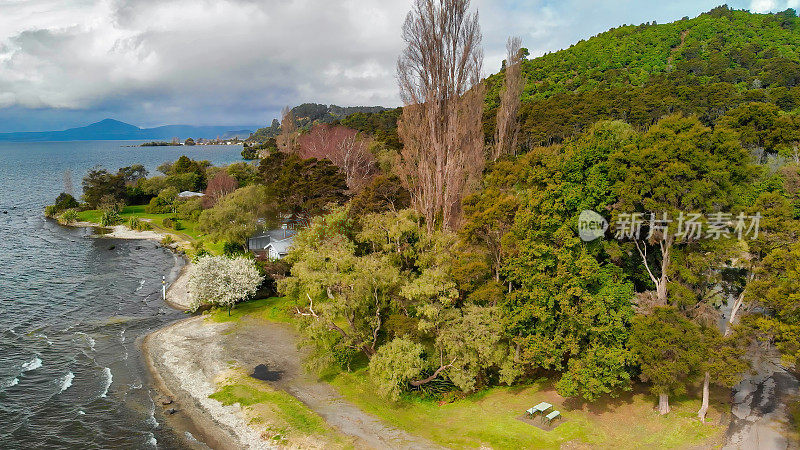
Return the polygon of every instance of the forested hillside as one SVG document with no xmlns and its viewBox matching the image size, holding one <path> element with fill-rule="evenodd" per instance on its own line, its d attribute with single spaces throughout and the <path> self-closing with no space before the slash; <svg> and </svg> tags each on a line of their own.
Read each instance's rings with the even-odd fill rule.
<svg viewBox="0 0 800 450">
<path fill-rule="evenodd" d="M 347 117 L 354 114 L 379 114 L 387 108 L 377 106 L 369 107 L 343 107 L 335 105 L 328 105 L 312 103 L 305 103 L 290 109 L 297 127 L 307 129 L 317 123 L 330 123 Z M 264 142 L 269 138 L 277 136 L 280 132 L 280 124 L 278 120 L 274 119 L 270 126 L 258 129 L 248 140 L 258 142 Z"/>
<path fill-rule="evenodd" d="M 585 130 L 599 120 L 622 120 L 641 130 L 650 126 L 662 116 L 677 112 L 697 115 L 705 125 L 712 125 L 726 112 L 744 103 L 757 102 L 775 104 L 781 111 L 792 111 L 800 106 L 800 20 L 793 9 L 775 14 L 754 14 L 721 6 L 692 19 L 687 18 L 667 24 L 624 25 L 575 44 L 566 49 L 522 62 L 522 70 L 526 83 L 522 93 L 520 141 L 523 148 L 560 142 Z M 346 121 L 347 125 L 389 141 L 396 137 L 393 129 L 399 114 L 359 114 Z M 487 92 L 484 126 L 487 142 L 494 137 L 496 114 L 505 72 L 501 71 L 486 78 Z"/>
<path fill-rule="evenodd" d="M 347 366 L 355 351 L 370 359 L 370 373 L 382 382 L 381 389 L 395 396 L 408 388 L 407 379 L 392 378 L 404 367 L 425 383 L 440 376 L 465 391 L 526 380 L 544 370 L 560 373 L 556 387 L 562 395 L 593 400 L 631 388 L 633 380 L 645 381 L 659 398 L 659 413 L 669 412 L 668 396 L 685 394 L 688 386 L 703 382 L 703 405 L 697 415 L 703 420 L 708 408 L 708 385 L 732 387 L 745 371 L 747 342 L 769 342 L 783 353 L 787 367 L 796 367 L 800 353 L 800 321 L 794 299 L 778 274 L 797 262 L 800 221 L 800 23 L 793 9 L 777 14 L 757 14 L 720 7 L 699 16 L 670 23 L 619 27 L 555 53 L 520 62 L 524 79 L 519 110 L 519 140 L 502 153 L 495 130 L 506 79 L 506 68 L 463 96 L 487 91 L 482 125 L 488 162 L 480 180 L 465 188 L 462 219 L 453 231 L 424 229 L 422 217 L 378 198 L 396 194 L 384 178 L 355 197 L 348 209 L 336 210 L 302 234 L 290 256 L 292 275 L 283 282 L 283 292 L 303 303 L 310 291 L 314 308 L 341 307 L 327 314 L 366 318 L 341 339 L 319 324 L 324 313 L 314 310 L 307 330 L 325 364 Z M 340 123 L 374 138 L 373 153 L 387 162 L 385 172 L 413 187 L 416 173 L 403 172 L 403 160 L 409 161 L 407 124 L 397 129 L 398 119 L 414 120 L 414 109 L 351 114 Z M 587 243 L 578 234 L 579 217 L 586 209 L 608 218 L 606 239 Z M 684 225 L 684 212 L 707 214 L 700 226 L 723 229 L 721 236 L 670 235 Z M 645 217 L 633 239 L 625 239 L 626 217 Z M 760 233 L 743 238 L 746 217 L 762 219 Z M 359 289 L 386 295 L 355 307 L 350 302 L 361 296 Z M 659 232 L 654 213 L 670 214 Z M 473 330 L 485 340 L 460 341 Z M 509 42 L 509 55 L 527 55 Z M 350 276 L 370 285 L 354 288 Z M 387 157 L 386 149 L 397 151 L 394 159 Z M 730 232 L 738 217 L 738 233 Z M 366 272 L 352 275 L 355 266 Z"/>
<path fill-rule="evenodd" d="M 527 82 L 523 90 L 521 113 L 523 144 L 531 145 L 559 142 L 601 119 L 621 119 L 640 129 L 650 126 L 661 116 L 679 111 L 698 115 L 705 124 L 711 125 L 729 109 L 750 101 L 773 103 L 785 111 L 796 109 L 800 102 L 800 22 L 792 9 L 776 14 L 754 14 L 721 6 L 692 19 L 687 18 L 668 24 L 649 23 L 615 28 L 565 49 L 523 62 L 522 70 Z M 503 71 L 487 78 L 488 93 L 485 115 L 486 136 L 492 136 L 503 76 Z"/>
</svg>

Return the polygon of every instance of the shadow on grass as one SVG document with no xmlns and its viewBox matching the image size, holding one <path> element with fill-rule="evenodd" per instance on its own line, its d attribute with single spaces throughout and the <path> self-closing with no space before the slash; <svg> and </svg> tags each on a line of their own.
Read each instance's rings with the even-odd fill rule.
<svg viewBox="0 0 800 450">
<path fill-rule="evenodd" d="M 613 411 L 624 405 L 632 404 L 636 395 L 649 393 L 648 388 L 635 383 L 631 390 L 627 391 L 618 392 L 616 396 L 605 395 L 593 401 L 589 401 L 576 397 L 566 398 L 563 402 L 564 408 L 568 410 L 585 410 L 595 414 L 600 414 Z"/>
<path fill-rule="evenodd" d="M 291 322 L 290 302 L 286 299 L 281 297 L 270 297 L 243 302 L 238 304 L 230 311 L 230 316 L 226 308 L 219 308 L 213 309 L 209 315 L 210 319 L 216 322 L 234 322 L 239 321 L 245 317 L 253 317 L 265 320 L 277 322 Z"/>
</svg>

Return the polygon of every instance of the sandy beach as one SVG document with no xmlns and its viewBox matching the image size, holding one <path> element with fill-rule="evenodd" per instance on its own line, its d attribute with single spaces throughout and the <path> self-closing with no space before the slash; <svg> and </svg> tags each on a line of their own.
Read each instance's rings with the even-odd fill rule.
<svg viewBox="0 0 800 450">
<path fill-rule="evenodd" d="M 186 311 L 190 309 L 191 301 L 188 289 L 188 281 L 191 275 L 191 271 L 193 267 L 191 261 L 186 260 L 177 277 L 168 287 L 166 294 L 166 303 L 173 308 L 183 311 Z"/>
<path fill-rule="evenodd" d="M 144 355 L 156 385 L 165 397 L 175 402 L 167 408 L 175 408 L 180 411 L 173 416 L 181 416 L 193 423 L 202 440 L 214 448 L 272 448 L 257 428 L 249 425 L 248 413 L 237 404 L 226 406 L 207 397 L 217 389 L 217 382 L 233 367 L 237 367 L 249 374 L 258 366 L 264 366 L 276 377 L 268 383 L 271 388 L 283 391 L 296 398 L 321 417 L 344 437 L 346 447 L 391 449 L 420 448 L 439 448 L 430 442 L 388 425 L 343 399 L 333 387 L 305 374 L 301 364 L 303 353 L 296 348 L 297 334 L 290 325 L 250 319 L 235 323 L 217 323 L 196 315 L 152 333 L 143 342 Z M 287 447 L 306 448 L 325 448 L 327 442 L 316 440 L 312 437 L 297 443 L 290 443 Z"/>
</svg>

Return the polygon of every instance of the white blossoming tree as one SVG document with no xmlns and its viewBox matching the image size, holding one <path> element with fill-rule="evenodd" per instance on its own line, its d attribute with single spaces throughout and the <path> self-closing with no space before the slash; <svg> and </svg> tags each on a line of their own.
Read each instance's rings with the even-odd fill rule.
<svg viewBox="0 0 800 450">
<path fill-rule="evenodd" d="M 208 305 L 227 307 L 229 316 L 234 304 L 248 299 L 255 294 L 263 279 L 252 260 L 243 257 L 235 258 L 230 258 L 222 256 L 205 256 L 198 259 L 189 280 L 189 291 L 192 300 L 191 309 L 195 311 L 202 306 Z"/>
</svg>

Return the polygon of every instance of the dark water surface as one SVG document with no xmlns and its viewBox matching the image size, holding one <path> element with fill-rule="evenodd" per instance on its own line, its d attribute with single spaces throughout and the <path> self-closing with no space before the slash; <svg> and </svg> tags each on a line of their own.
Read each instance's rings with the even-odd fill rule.
<svg viewBox="0 0 800 450">
<path fill-rule="evenodd" d="M 0 143 L 0 448 L 175 448 L 180 442 L 164 424 L 146 376 L 138 346 L 141 336 L 183 316 L 162 303 L 160 292 L 161 275 L 174 276 L 183 261 L 152 242 L 89 238 L 90 230 L 66 228 L 44 218 L 41 211 L 64 189 L 64 171 L 71 171 L 75 193 L 80 195 L 80 180 L 89 168 L 99 164 L 111 170 L 137 163 L 144 164 L 153 174 L 157 166 L 185 154 L 194 159 L 207 159 L 218 165 L 240 160 L 241 146 L 228 146 L 124 148 L 132 142 L 94 141 L 90 142 Z"/>
</svg>

